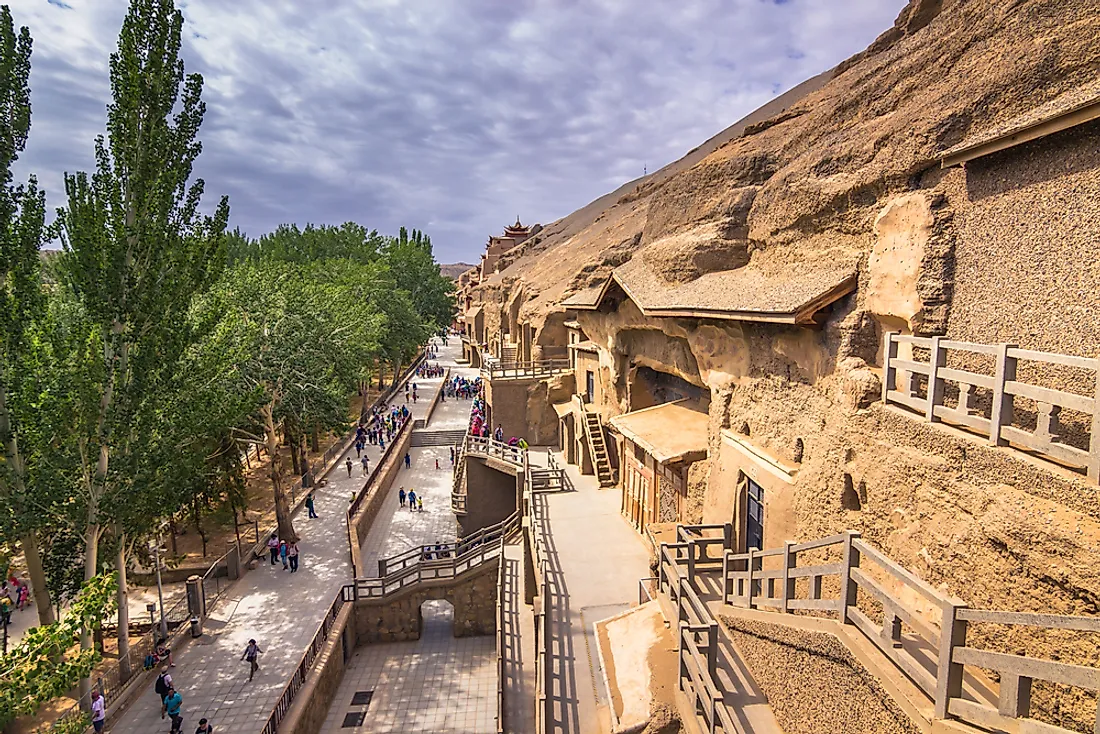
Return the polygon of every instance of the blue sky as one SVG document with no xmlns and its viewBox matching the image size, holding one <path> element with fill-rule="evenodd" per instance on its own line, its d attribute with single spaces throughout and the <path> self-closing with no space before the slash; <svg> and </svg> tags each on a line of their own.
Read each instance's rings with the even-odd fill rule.
<svg viewBox="0 0 1100 734">
<path fill-rule="evenodd" d="M 196 174 L 205 178 L 209 206 L 222 194 L 229 194 L 233 224 L 256 236 L 284 222 L 339 223 L 350 219 L 388 233 L 403 225 L 431 233 L 440 261 L 475 261 L 486 239 L 520 214 L 525 222 L 551 222 L 641 174 L 669 163 L 777 94 L 862 49 L 894 21 L 903 0 L 516 0 L 176 0 L 186 19 L 183 51 L 188 70 L 204 74 L 207 111 Z M 17 166 L 18 178 L 36 172 L 53 208 L 62 204 L 62 173 L 93 168 L 93 139 L 102 132 L 109 93 L 107 62 L 128 4 L 123 0 L 8 0 L 17 24 L 29 26 L 35 41 L 31 81 L 33 114 L 29 147 Z"/>
</svg>

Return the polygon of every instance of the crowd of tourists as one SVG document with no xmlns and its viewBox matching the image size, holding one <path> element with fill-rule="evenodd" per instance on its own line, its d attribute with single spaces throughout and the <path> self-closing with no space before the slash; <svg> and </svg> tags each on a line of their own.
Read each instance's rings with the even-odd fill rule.
<svg viewBox="0 0 1100 734">
<path fill-rule="evenodd" d="M 448 397 L 456 397 L 464 399 L 469 399 L 481 397 L 483 390 L 483 384 L 480 376 L 470 380 L 457 374 L 445 384 L 444 394 Z"/>
<path fill-rule="evenodd" d="M 442 377 L 444 373 L 444 368 L 437 363 L 430 363 L 426 361 L 419 366 L 418 366 L 415 372 L 416 376 L 426 379 Z"/>
</svg>

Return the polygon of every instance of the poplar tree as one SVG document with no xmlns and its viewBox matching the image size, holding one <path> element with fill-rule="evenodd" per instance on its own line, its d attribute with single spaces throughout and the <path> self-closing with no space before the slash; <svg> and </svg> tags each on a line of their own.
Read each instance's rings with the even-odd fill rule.
<svg viewBox="0 0 1100 734">
<path fill-rule="evenodd" d="M 132 0 L 120 33 L 118 49 L 109 59 L 112 101 L 107 110 L 107 136 L 95 140 L 96 170 L 90 177 L 85 173 L 64 176 L 68 206 L 57 213 L 64 253 L 61 269 L 65 284 L 80 302 L 92 326 L 89 334 L 91 387 L 82 395 L 74 430 L 80 458 L 79 492 L 83 508 L 84 576 L 87 581 L 97 575 L 99 541 L 108 528 L 114 529 L 119 577 L 119 654 L 123 659 L 128 646 L 126 605 L 126 528 L 116 523 L 115 509 L 128 503 L 128 494 L 140 491 L 127 473 L 143 437 L 134 425 L 147 420 L 164 382 L 170 378 L 189 339 L 185 316 L 193 295 L 217 276 L 224 257 L 219 248 L 228 218 L 228 201 L 224 197 L 211 218 L 198 212 L 204 186 L 202 179 L 191 182 L 192 166 L 202 147 L 197 136 L 204 114 L 201 75 L 185 75 L 180 53 L 183 18 L 171 0 Z M 80 642 L 88 648 L 92 640 L 85 633 Z"/>
<path fill-rule="evenodd" d="M 44 239 L 45 198 L 32 176 L 27 186 L 14 186 L 11 168 L 27 142 L 31 116 L 29 78 L 32 39 L 26 26 L 16 34 L 9 7 L 0 6 L 0 443 L 4 447 L 0 459 L 0 498 L 5 512 L 1 523 L 5 533 L 21 539 L 41 622 L 44 626 L 54 621 L 54 611 L 46 585 L 37 532 L 43 518 L 28 506 L 30 446 L 23 429 L 31 418 L 28 406 L 34 403 L 32 376 L 37 358 L 35 330 L 44 313 L 39 249 Z"/>
</svg>

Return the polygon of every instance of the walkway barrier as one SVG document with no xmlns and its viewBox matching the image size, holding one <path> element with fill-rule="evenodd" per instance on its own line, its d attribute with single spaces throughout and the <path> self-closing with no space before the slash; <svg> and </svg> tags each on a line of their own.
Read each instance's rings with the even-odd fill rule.
<svg viewBox="0 0 1100 734">
<path fill-rule="evenodd" d="M 407 418 L 401 418 L 397 431 L 386 447 L 361 487 L 352 499 L 346 512 L 346 526 L 348 537 L 348 543 L 353 579 L 364 569 L 358 568 L 357 558 L 360 545 L 360 539 L 357 532 L 355 519 L 377 482 L 383 470 L 387 469 L 387 462 L 396 446 L 401 445 L 405 434 L 412 430 L 412 422 Z"/>
<path fill-rule="evenodd" d="M 491 438 L 477 437 L 468 434 L 464 440 L 463 452 L 469 454 L 496 458 L 519 467 L 524 464 L 527 450 L 518 446 L 511 445 Z"/>
<path fill-rule="evenodd" d="M 497 734 L 504 734 L 505 730 L 504 725 L 505 708 L 504 699 L 504 684 L 506 673 L 505 669 L 504 646 L 505 613 L 504 598 L 504 576 L 505 564 L 502 550 L 500 563 L 498 564 L 496 614 L 496 648 L 498 683 L 497 688 Z"/>
<path fill-rule="evenodd" d="M 955 718 L 981 727 L 1007 731 L 1041 730 L 1051 733 L 1070 731 L 1030 719 L 1031 688 L 1034 680 L 1095 692 L 1100 691 L 1100 667 L 1067 663 L 1023 654 L 1008 654 L 967 646 L 967 626 L 973 622 L 1100 634 L 1100 618 L 973 609 L 959 599 L 941 593 L 860 538 L 859 532 L 849 532 L 803 543 L 786 543 L 782 548 L 736 553 L 726 548 L 720 575 L 723 601 L 731 606 L 833 616 L 842 624 L 853 625 L 930 699 L 937 719 Z M 695 580 L 709 569 L 699 561 L 703 541 L 698 540 L 661 546 L 661 592 L 686 579 L 688 589 L 698 590 Z M 996 672 L 1000 680 L 1000 697 L 995 706 L 963 698 L 963 673 L 966 665 Z M 861 594 L 882 617 L 874 621 L 858 604 Z M 920 599 L 922 607 L 937 610 L 939 620 L 930 622 L 914 601 Z M 798 565 L 803 555 L 813 552 L 819 560 L 813 565 Z M 823 597 L 825 586 L 838 590 L 835 596 Z M 683 537 L 689 537 L 694 529 L 686 525 Z M 1100 732 L 1100 714 L 1092 724 Z"/>
<path fill-rule="evenodd" d="M 1015 445 L 1085 471 L 1090 482 L 1100 483 L 1100 359 L 1020 349 L 1014 344 L 983 344 L 910 336 L 889 331 L 885 336 L 882 397 L 884 403 L 899 405 L 924 416 L 925 420 L 958 425 L 980 433 L 994 446 Z M 1029 363 L 1048 373 L 1058 369 L 1062 375 L 1077 374 L 1086 394 L 1039 386 L 1017 379 L 1020 365 Z M 1018 397 L 1035 405 L 1035 430 L 1014 423 Z M 989 367 L 983 373 L 946 366 L 984 363 Z M 899 357 L 900 346 L 927 354 L 927 361 L 918 360 L 916 354 Z M 1077 422 L 1062 422 L 1063 410 L 1079 415 Z"/>
<path fill-rule="evenodd" d="M 399 554 L 378 560 L 378 576 L 383 577 L 428 560 L 438 560 L 461 556 L 473 548 L 505 538 L 519 527 L 518 513 L 514 513 L 504 520 L 463 537 L 452 543 L 434 544 L 415 546 Z"/>
<path fill-rule="evenodd" d="M 354 600 L 354 585 L 349 584 L 343 586 L 337 594 L 313 639 L 303 654 L 301 659 L 274 708 L 261 734 L 276 734 L 279 726 L 305 681 L 306 677 L 324 646 L 343 605 Z"/>
<path fill-rule="evenodd" d="M 449 557 L 437 558 L 433 554 L 431 558 L 421 558 L 418 562 L 404 566 L 381 577 L 373 578 L 357 578 L 354 584 L 356 600 L 385 599 L 412 587 L 429 582 L 453 579 L 503 554 L 503 544 L 507 532 L 493 540 L 471 542 L 460 554 Z M 518 526 L 518 515 L 514 514 L 507 521 L 512 529 Z"/>
<path fill-rule="evenodd" d="M 532 361 L 512 362 L 504 362 L 493 359 L 486 359 L 485 364 L 482 371 L 488 375 L 490 379 L 527 378 L 534 378 L 545 377 L 573 371 L 568 359 L 552 359 Z"/>
<path fill-rule="evenodd" d="M 234 580 L 229 578 L 228 557 L 236 550 L 225 553 L 213 563 L 203 575 L 201 585 L 203 618 L 208 617 L 223 593 Z"/>
<path fill-rule="evenodd" d="M 535 497 L 529 483 L 526 483 L 521 494 L 523 502 L 522 516 L 528 518 L 538 594 L 534 609 L 536 691 L 535 720 L 535 734 L 547 734 L 551 729 L 554 718 L 552 691 L 553 669 L 553 620 L 550 603 L 549 553 L 535 514 Z"/>
</svg>

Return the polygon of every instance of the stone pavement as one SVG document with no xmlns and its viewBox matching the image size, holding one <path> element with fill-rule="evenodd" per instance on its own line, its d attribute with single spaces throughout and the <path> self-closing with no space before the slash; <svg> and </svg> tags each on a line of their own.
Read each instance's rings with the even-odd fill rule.
<svg viewBox="0 0 1100 734">
<path fill-rule="evenodd" d="M 494 636 L 455 639 L 452 635 L 453 610 L 448 602 L 427 602 L 422 606 L 423 630 L 420 641 L 363 645 L 355 649 L 322 732 L 356 731 L 418 733 L 452 732 L 465 734 L 495 731 L 497 674 Z M 380 510 L 361 546 L 365 571 L 377 575 L 377 561 L 417 545 L 452 542 L 456 539 L 456 519 L 450 507 L 452 471 L 448 446 L 410 448 L 411 469 L 401 469 L 390 490 L 391 501 Z M 455 398 L 438 404 L 425 431 L 465 429 L 473 401 Z M 456 366 L 455 359 L 461 356 L 461 344 L 454 338 L 450 346 L 439 349 L 438 363 L 451 367 L 451 376 L 477 377 L 478 370 Z M 423 513 L 400 508 L 397 495 L 400 488 L 413 489 L 425 500 Z M 369 706 L 352 704 L 356 692 L 373 692 Z M 364 719 L 357 727 L 343 728 L 345 716 L 363 713 Z"/>
<path fill-rule="evenodd" d="M 552 695 L 555 713 L 547 731 L 565 734 L 586 734 L 609 730 L 608 702 L 594 637 L 594 624 L 627 609 L 638 599 L 638 579 L 649 576 L 650 551 L 646 543 L 620 514 L 621 492 L 618 488 L 600 489 L 594 476 L 581 475 L 577 467 L 566 463 L 560 454 L 555 453 L 559 466 L 564 467 L 575 491 L 535 495 L 535 530 L 542 530 L 548 546 L 551 590 L 547 605 L 552 621 L 554 672 Z"/>
<path fill-rule="evenodd" d="M 346 510 L 348 500 L 362 485 L 361 469 L 353 448 L 347 452 L 355 465 L 350 478 L 339 459 L 328 476 L 328 485 L 315 491 L 318 519 L 307 519 L 304 511 L 295 516 L 295 527 L 301 537 L 300 572 L 293 574 L 264 561 L 228 590 L 207 620 L 203 637 L 183 645 L 175 653 L 177 667 L 170 670 L 183 699 L 184 729 L 193 731 L 201 717 L 208 717 L 219 732 L 260 732 L 341 586 L 352 581 L 347 541 Z M 109 731 L 121 734 L 150 734 L 169 731 L 171 722 L 160 720 L 160 703 L 150 684 L 149 689 L 116 719 L 108 721 Z M 239 659 L 250 637 L 256 639 L 263 652 L 254 682 L 248 682 L 248 665 Z M 421 401 L 408 403 L 414 417 L 424 414 L 440 380 L 417 380 Z M 367 446 L 373 469 L 381 455 L 376 446 Z M 456 338 L 451 338 L 450 353 L 461 349 Z M 392 404 L 404 404 L 404 394 L 399 392 Z"/>
<path fill-rule="evenodd" d="M 353 654 L 321 732 L 327 734 L 358 731 L 376 734 L 421 732 L 437 734 L 487 734 L 495 731 L 497 676 L 495 638 L 491 636 L 456 638 L 452 636 L 452 609 L 447 601 L 425 602 L 422 635 L 419 641 L 360 646 Z M 351 704 L 355 693 L 374 692 L 369 706 Z M 365 713 L 363 721 L 353 728 L 344 728 L 345 716 Z"/>
</svg>

